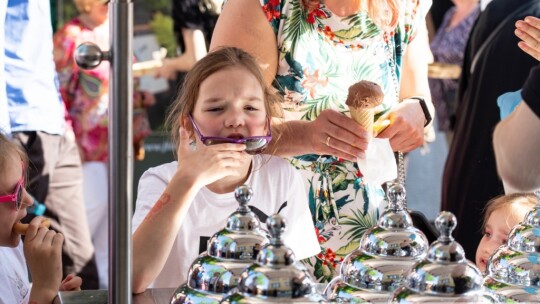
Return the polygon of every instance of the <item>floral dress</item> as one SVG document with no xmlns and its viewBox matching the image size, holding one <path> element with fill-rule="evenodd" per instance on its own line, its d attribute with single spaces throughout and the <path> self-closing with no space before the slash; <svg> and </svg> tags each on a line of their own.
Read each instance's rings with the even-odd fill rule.
<svg viewBox="0 0 540 304">
<path fill-rule="evenodd" d="M 307 12 L 299 0 L 260 0 L 264 12 L 277 37 L 279 56 L 279 65 L 274 85 L 284 97 L 284 107 L 287 119 L 313 120 L 324 110 L 330 108 L 347 114 L 348 109 L 345 103 L 349 86 L 360 80 L 369 80 L 380 84 L 385 94 L 384 102 L 376 110 L 376 118 L 388 111 L 398 100 L 401 59 L 405 46 L 413 39 L 417 22 L 423 22 L 419 0 L 401 0 L 402 10 L 398 26 L 392 31 L 384 31 L 372 22 L 365 11 L 346 17 L 335 16 L 321 1 L 312 12 Z M 331 156 L 310 154 L 289 158 L 290 163 L 302 173 L 308 188 L 309 202 L 321 249 L 318 255 L 304 262 L 319 282 L 327 282 L 335 276 L 340 263 L 347 254 L 358 248 L 360 239 L 365 231 L 375 224 L 381 210 L 384 206 L 384 192 L 381 186 L 366 184 L 356 163 Z"/>
<path fill-rule="evenodd" d="M 79 68 L 74 59 L 75 48 L 84 42 L 92 42 L 100 46 L 103 51 L 109 47 L 109 30 L 108 21 L 93 29 L 86 27 L 77 16 L 64 25 L 54 36 L 54 57 L 60 85 L 60 92 L 68 110 L 82 160 L 104 162 L 108 161 L 108 119 L 109 97 L 109 79 L 110 65 L 108 61 L 102 61 L 95 69 L 85 70 Z M 133 138 L 135 146 L 144 138 L 150 135 L 151 131 L 146 110 L 143 104 L 144 94 L 135 88 L 133 118 Z"/>
</svg>

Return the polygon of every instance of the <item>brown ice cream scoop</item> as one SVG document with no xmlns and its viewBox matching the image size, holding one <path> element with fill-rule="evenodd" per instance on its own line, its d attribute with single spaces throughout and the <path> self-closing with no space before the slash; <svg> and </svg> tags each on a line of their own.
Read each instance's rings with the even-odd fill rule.
<svg viewBox="0 0 540 304">
<path fill-rule="evenodd" d="M 29 224 L 17 223 L 13 226 L 13 231 L 17 233 L 18 234 L 25 235 L 29 227 Z M 39 227 L 42 228 L 49 228 L 51 223 L 49 219 L 46 219 L 42 221 Z"/>
<path fill-rule="evenodd" d="M 348 96 L 346 102 L 349 108 L 364 109 L 369 108 L 373 108 L 381 104 L 384 98 L 384 94 L 380 86 L 376 83 L 370 81 L 362 80 L 350 86 L 348 92 Z"/>
</svg>

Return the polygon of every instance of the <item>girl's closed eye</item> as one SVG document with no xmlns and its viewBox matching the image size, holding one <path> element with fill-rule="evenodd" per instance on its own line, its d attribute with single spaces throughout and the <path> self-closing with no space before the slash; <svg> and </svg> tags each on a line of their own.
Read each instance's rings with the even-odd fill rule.
<svg viewBox="0 0 540 304">
<path fill-rule="evenodd" d="M 205 110 L 207 112 L 216 112 L 223 111 L 224 107 L 212 107 Z"/>
<path fill-rule="evenodd" d="M 245 110 L 250 111 L 259 111 L 260 109 L 261 108 L 251 105 L 246 105 L 244 108 Z"/>
</svg>

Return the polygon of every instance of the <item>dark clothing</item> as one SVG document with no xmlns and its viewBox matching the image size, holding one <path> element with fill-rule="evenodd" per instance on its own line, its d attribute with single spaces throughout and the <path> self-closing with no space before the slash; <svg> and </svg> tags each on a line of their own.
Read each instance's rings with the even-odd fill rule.
<svg viewBox="0 0 540 304">
<path fill-rule="evenodd" d="M 44 216 L 51 220 L 51 228 L 58 232 L 62 233 L 65 239 L 62 250 L 63 277 L 73 272 L 83 278 L 82 289 L 98 289 L 98 275 L 94 255 L 94 250 L 91 239 L 83 199 L 81 162 L 77 146 L 74 140 L 66 135 L 53 135 L 38 131 L 14 132 L 13 139 L 24 148 L 29 158 L 28 179 L 28 190 L 37 201 L 45 204 L 46 208 Z M 30 214 L 24 219 L 24 223 L 30 221 L 34 216 Z"/>
<path fill-rule="evenodd" d="M 451 0 L 434 0 L 429 12 L 432 18 L 432 20 L 436 30 L 438 30 L 443 22 L 444 16 L 448 9 L 454 6 Z"/>
<path fill-rule="evenodd" d="M 507 23 L 479 58 L 473 73 L 471 73 L 471 64 L 475 55 L 483 43 L 499 24 L 512 12 L 530 0 L 494 0 L 479 17 L 477 22 L 471 33 L 465 53 L 463 70 L 458 91 L 458 102 L 456 112 L 455 136 L 451 145 L 443 176 L 442 209 L 453 212 L 459 221 L 454 235 L 465 249 L 467 258 L 474 259 L 477 246 L 481 237 L 482 212 L 487 201 L 492 198 L 503 193 L 503 187 L 497 173 L 492 141 L 492 134 L 495 126 L 500 119 L 497 97 L 506 92 L 519 90 L 523 85 L 531 68 L 537 64 L 536 60 L 517 47 L 518 40 L 514 33 L 516 21 L 530 15 L 540 17 L 540 0 L 535 0 L 535 6 L 513 18 L 512 22 Z"/>
<path fill-rule="evenodd" d="M 532 70 L 524 86 L 521 94 L 523 99 L 536 115 L 540 120 L 540 65 Z"/>
<path fill-rule="evenodd" d="M 185 47 L 182 35 L 182 29 L 199 29 L 204 33 L 206 42 L 208 48 L 211 38 L 218 16 L 206 10 L 203 0 L 173 0 L 172 9 L 172 15 L 174 23 L 173 29 L 176 37 L 178 45 L 181 51 L 184 51 Z"/>
</svg>

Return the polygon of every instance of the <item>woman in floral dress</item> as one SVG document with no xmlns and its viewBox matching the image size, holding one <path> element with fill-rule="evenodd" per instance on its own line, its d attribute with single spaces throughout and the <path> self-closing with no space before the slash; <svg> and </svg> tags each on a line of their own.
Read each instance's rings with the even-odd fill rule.
<svg viewBox="0 0 540 304">
<path fill-rule="evenodd" d="M 283 96 L 284 120 L 274 121 L 283 125 L 275 131 L 280 133 L 272 152 L 285 157 L 303 174 L 310 201 L 310 205 L 322 252 L 305 262 L 319 282 L 326 282 L 336 275 L 341 260 L 359 245 L 359 241 L 365 230 L 374 225 L 383 207 L 384 192 L 380 185 L 370 185 L 365 182 L 356 162 L 357 157 L 364 157 L 370 137 L 364 129 L 347 116 L 348 109 L 345 103 L 349 86 L 360 80 L 369 80 L 380 84 L 386 94 L 383 104 L 377 108 L 376 120 L 382 115 L 390 117 L 392 124 L 377 137 L 389 138 L 393 150 L 405 152 L 422 145 L 426 117 L 418 100 L 407 97 L 420 96 L 425 98 L 428 110 L 433 113 L 427 80 L 427 55 L 428 45 L 424 17 L 430 3 L 420 5 L 419 0 L 280 0 L 229 0 L 224 6 L 213 35 L 211 49 L 226 45 L 240 47 L 255 55 L 265 70 L 265 76 Z"/>
</svg>

